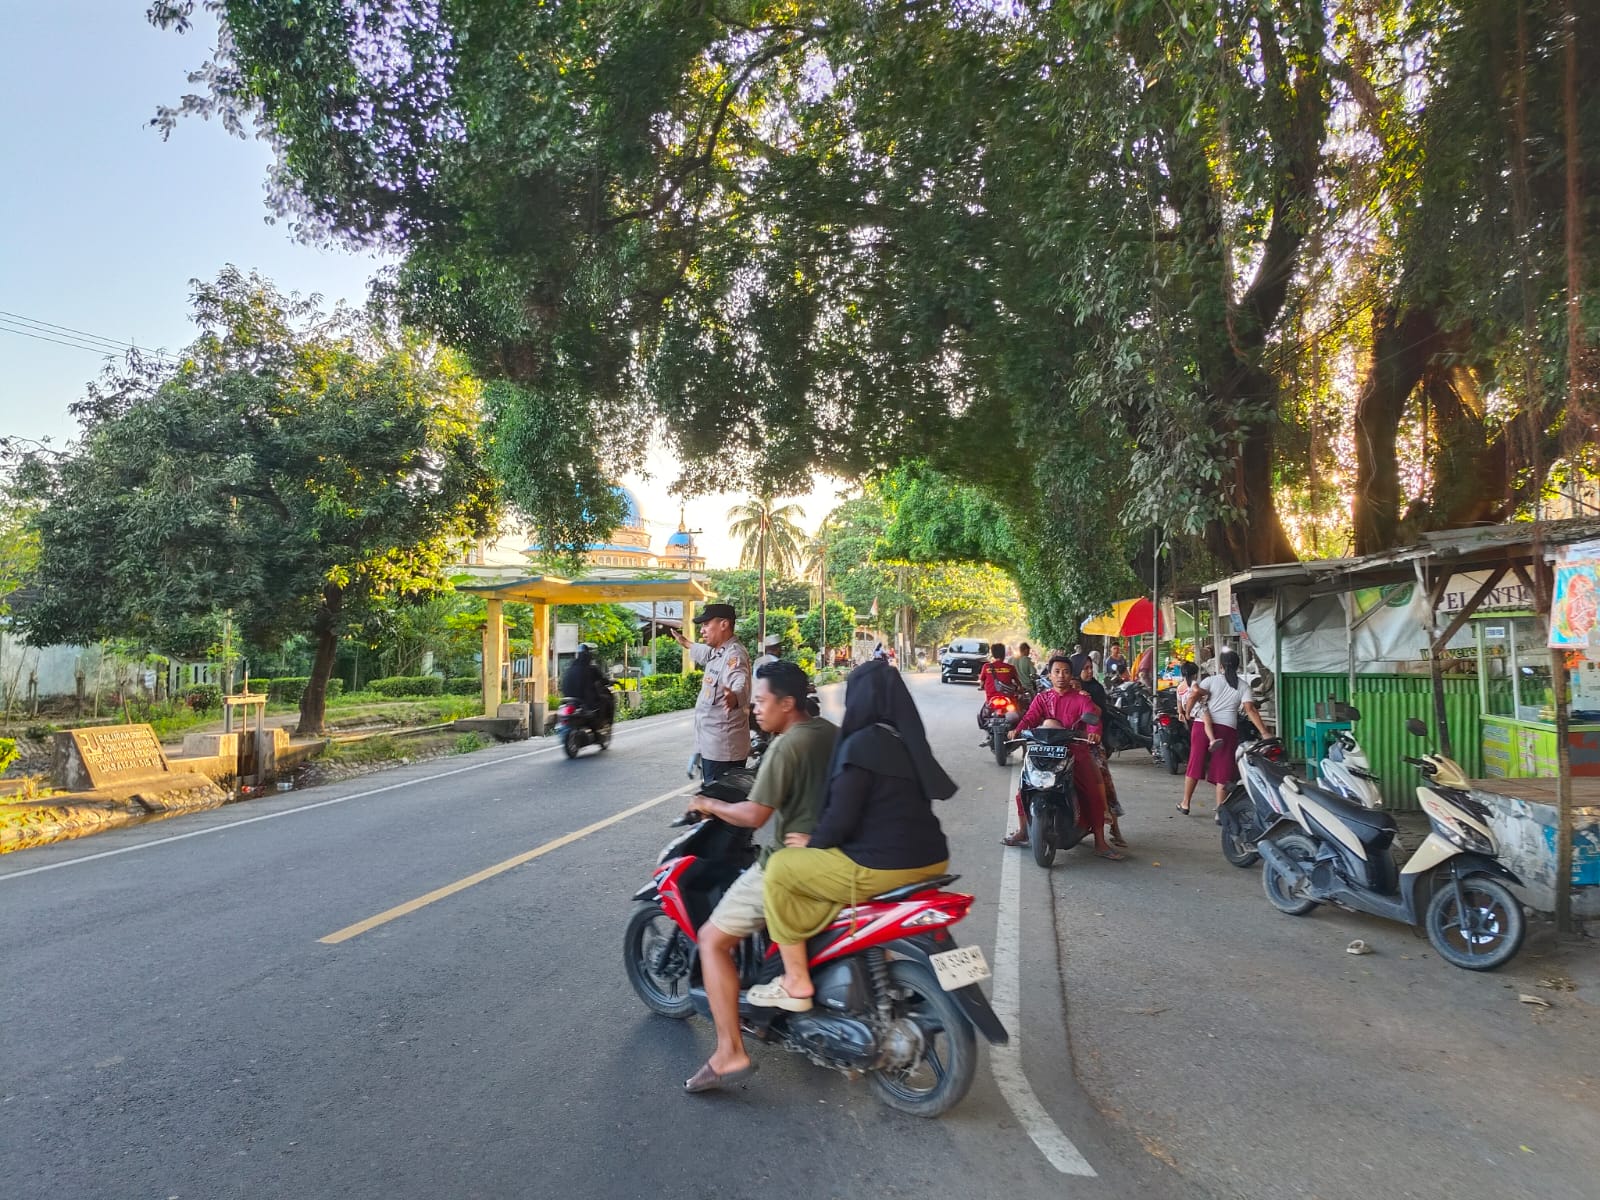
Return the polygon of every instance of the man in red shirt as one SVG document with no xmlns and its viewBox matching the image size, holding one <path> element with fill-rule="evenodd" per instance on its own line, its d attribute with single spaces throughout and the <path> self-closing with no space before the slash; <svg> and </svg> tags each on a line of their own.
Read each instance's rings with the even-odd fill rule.
<svg viewBox="0 0 1600 1200">
<path fill-rule="evenodd" d="M 1016 668 L 1006 661 L 1006 646 L 997 642 L 990 647 L 991 659 L 984 663 L 980 671 L 979 681 L 986 695 L 978 714 L 979 729 L 987 730 L 991 711 L 991 703 L 996 696 L 1006 696 L 1014 706 L 1020 706 L 1022 695 L 1021 677 Z M 1008 715 L 1017 711 L 1014 707 L 1004 711 Z M 987 737 L 979 746 L 988 746 Z"/>
<path fill-rule="evenodd" d="M 1017 669 L 1006 661 L 1006 648 L 1004 644 L 996 643 L 990 647 L 991 658 L 980 670 L 979 681 L 984 688 L 986 699 L 998 694 L 1004 694 L 1015 699 L 1021 695 L 1021 680 Z"/>
<path fill-rule="evenodd" d="M 1018 734 L 1037 727 L 1074 729 L 1081 725 L 1083 736 L 1096 743 L 1100 737 L 1100 709 L 1079 685 L 1066 656 L 1051 658 L 1047 672 L 1052 687 L 1037 694 L 1017 727 Z M 1105 832 L 1106 799 L 1099 764 L 1088 746 L 1075 742 L 1072 746 L 1074 784 L 1082 809 L 1082 818 L 1092 833 L 1096 854 L 1113 862 L 1125 858 L 1108 843 Z M 1027 818 L 1019 788 L 1015 798 L 1019 817 L 1019 830 L 1002 840 L 1009 847 L 1028 845 Z"/>
</svg>

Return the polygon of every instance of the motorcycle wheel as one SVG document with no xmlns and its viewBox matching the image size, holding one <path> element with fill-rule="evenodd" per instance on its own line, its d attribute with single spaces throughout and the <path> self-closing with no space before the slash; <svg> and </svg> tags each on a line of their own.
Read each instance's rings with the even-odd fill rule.
<svg viewBox="0 0 1600 1200">
<path fill-rule="evenodd" d="M 1033 857 L 1037 865 L 1043 868 L 1048 868 L 1052 866 L 1057 852 L 1054 837 L 1054 821 L 1052 816 L 1043 805 L 1034 805 L 1031 811 L 1029 825 L 1029 839 Z"/>
<path fill-rule="evenodd" d="M 1425 926 L 1428 938 L 1440 956 L 1453 965 L 1470 970 L 1492 970 L 1509 961 L 1520 949 L 1526 930 L 1525 916 L 1521 904 L 1503 883 L 1487 875 L 1473 875 L 1461 880 L 1461 890 L 1468 912 L 1460 913 L 1453 884 L 1448 875 L 1443 874 L 1426 911 Z"/>
<path fill-rule="evenodd" d="M 1177 744 L 1170 736 L 1164 743 L 1164 752 L 1165 764 L 1170 775 L 1177 776 L 1183 774 L 1187 762 L 1180 756 Z"/>
<path fill-rule="evenodd" d="M 597 743 L 603 751 L 608 748 L 611 740 L 612 732 L 612 726 L 608 724 L 601 729 L 597 736 Z"/>
<path fill-rule="evenodd" d="M 624 966 L 629 982 L 645 1005 L 658 1014 L 677 1019 L 687 1018 L 694 1010 L 689 991 L 691 950 L 686 937 L 658 903 L 652 902 L 637 908 L 627 923 L 624 934 Z"/>
<path fill-rule="evenodd" d="M 927 1118 L 939 1117 L 964 1099 L 976 1074 L 977 1050 L 973 1028 L 952 996 L 941 988 L 932 970 L 921 963 L 899 959 L 887 963 L 895 1016 L 913 1021 L 923 1035 L 923 1054 L 910 1067 L 873 1070 L 868 1078 L 879 1100 L 900 1112 Z"/>
<path fill-rule="evenodd" d="M 563 731 L 560 737 L 563 750 L 568 760 L 577 757 L 580 747 L 575 736 L 575 731 L 570 728 Z"/>
<path fill-rule="evenodd" d="M 1010 752 L 1007 746 L 1006 730 L 1002 724 L 997 722 L 991 726 L 990 731 L 991 748 L 998 765 L 1004 767 L 1008 765 Z"/>
<path fill-rule="evenodd" d="M 1222 852 L 1229 863 L 1238 868 L 1248 868 L 1261 859 L 1259 853 L 1251 848 L 1248 833 L 1233 802 L 1225 802 L 1220 814 Z"/>
<path fill-rule="evenodd" d="M 1281 912 L 1294 916 L 1304 915 L 1317 906 L 1318 901 L 1305 898 L 1290 890 L 1286 881 L 1275 869 L 1270 862 L 1263 862 L 1263 885 L 1266 896 L 1270 903 Z M 1316 850 L 1311 840 L 1302 834 L 1290 833 L 1275 839 L 1277 847 L 1286 855 L 1298 863 L 1309 864 L 1315 860 Z"/>
</svg>

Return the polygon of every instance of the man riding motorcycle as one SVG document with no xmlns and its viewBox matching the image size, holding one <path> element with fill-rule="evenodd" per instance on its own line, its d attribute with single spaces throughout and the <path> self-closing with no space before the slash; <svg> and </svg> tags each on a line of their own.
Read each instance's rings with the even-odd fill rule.
<svg viewBox="0 0 1600 1200">
<path fill-rule="evenodd" d="M 611 725 L 614 718 L 615 702 L 610 683 L 594 660 L 594 644 L 581 643 L 576 655 L 563 674 L 561 682 L 561 694 L 576 701 L 583 710 L 593 710 L 595 725 L 601 728 Z"/>
<path fill-rule="evenodd" d="M 1010 712 L 1009 720 L 1013 722 L 1028 698 L 1023 693 L 1020 675 L 1016 667 L 1006 660 L 1006 646 L 996 642 L 990 649 L 991 659 L 984 663 L 980 671 L 979 681 L 986 695 L 977 715 L 979 727 L 987 733 L 996 713 L 995 697 L 1003 697 L 1011 702 L 1009 706 L 1000 705 L 1001 713 Z M 988 736 L 979 743 L 980 747 L 989 745 Z"/>
<path fill-rule="evenodd" d="M 686 1092 L 708 1091 L 749 1076 L 756 1068 L 745 1049 L 739 1023 L 739 974 L 734 958 L 735 946 L 764 924 L 763 865 L 788 834 L 809 834 L 814 830 L 826 797 L 829 766 L 839 730 L 830 721 L 811 715 L 806 706 L 809 678 L 796 664 L 777 659 L 757 670 L 752 699 L 760 727 L 775 739 L 762 761 L 747 801 L 733 803 L 698 794 L 688 803 L 691 811 L 701 811 L 731 824 L 759 830 L 776 811 L 772 846 L 763 849 L 760 859 L 733 882 L 697 935 L 702 976 L 717 1035 L 717 1046 L 705 1064 L 685 1084 Z"/>
<path fill-rule="evenodd" d="M 1082 724 L 1085 739 L 1097 743 L 1100 736 L 1100 711 L 1073 673 L 1072 664 L 1064 655 L 1051 658 L 1048 669 L 1051 688 L 1037 694 L 1018 726 L 1018 734 L 1037 727 L 1072 729 Z M 1125 858 L 1108 843 L 1105 832 L 1106 798 L 1099 760 L 1086 745 L 1077 742 L 1072 748 L 1074 785 L 1083 807 L 1084 819 L 1092 833 L 1097 856 L 1113 861 L 1121 861 Z M 1019 830 L 1001 840 L 1007 847 L 1028 845 L 1027 817 L 1019 790 L 1016 796 L 1020 823 Z"/>
</svg>

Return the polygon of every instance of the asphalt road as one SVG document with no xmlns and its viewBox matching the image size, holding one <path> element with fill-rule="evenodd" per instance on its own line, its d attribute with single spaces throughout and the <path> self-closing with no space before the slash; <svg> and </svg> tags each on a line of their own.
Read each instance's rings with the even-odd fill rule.
<svg viewBox="0 0 1600 1200">
<path fill-rule="evenodd" d="M 1199 1194 L 1120 1121 L 1106 1121 L 1077 1084 L 1062 993 L 1061 927 L 1048 874 L 1001 846 L 1010 776 L 976 749 L 975 692 L 919 676 L 911 684 L 960 794 L 940 807 L 958 872 L 979 901 L 959 932 L 1000 968 L 1012 964 L 1015 1051 L 997 1055 L 980 1040 L 980 1077 L 963 1105 L 936 1122 L 906 1117 L 878 1105 L 867 1088 L 776 1050 L 756 1047 L 760 1071 L 745 1088 L 693 1098 L 679 1089 L 713 1044 L 708 1022 L 654 1017 L 634 997 L 621 970 L 620 937 L 633 892 L 645 879 L 680 805 L 690 726 L 680 715 L 621 726 L 611 751 L 570 762 L 537 741 L 414 765 L 349 782 L 10 855 L 0 867 L 0 1139 L 7 1200 L 58 1198 L 381 1197 L 385 1200 L 490 1197 L 952 1196 L 1181 1198 Z M 1134 867 L 1075 856 L 1073 879 L 1124 888 Z"/>
</svg>

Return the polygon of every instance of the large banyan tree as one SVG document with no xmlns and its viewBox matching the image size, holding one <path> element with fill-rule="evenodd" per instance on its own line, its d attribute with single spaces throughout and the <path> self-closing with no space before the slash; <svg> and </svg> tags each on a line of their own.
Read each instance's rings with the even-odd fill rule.
<svg viewBox="0 0 1600 1200">
<path fill-rule="evenodd" d="M 201 110 L 268 137 L 278 150 L 271 192 L 303 236 L 386 247 L 403 258 L 378 291 L 404 317 L 465 350 L 486 378 L 492 452 L 509 495 L 545 529 L 547 544 L 581 545 L 612 519 L 604 483 L 656 428 L 684 462 L 684 487 L 797 488 L 813 468 L 860 476 L 915 459 L 976 490 L 993 509 L 1030 607 L 1051 629 L 1127 587 L 1131 547 L 1156 529 L 1227 567 L 1288 559 L 1359 484 L 1357 527 L 1367 548 L 1399 535 L 1400 500 L 1444 489 L 1464 454 L 1460 442 L 1423 432 L 1427 469 L 1408 475 L 1396 446 L 1422 423 L 1435 431 L 1476 418 L 1487 448 L 1519 393 L 1491 403 L 1514 341 L 1552 379 L 1562 375 L 1566 340 L 1548 247 L 1566 212 L 1547 182 L 1531 183 L 1512 223 L 1508 147 L 1523 146 L 1527 180 L 1544 179 L 1563 159 L 1560 134 L 1560 5 L 1372 0 L 1099 0 L 1065 5 L 979 0 L 641 0 L 537 4 L 519 0 L 235 0 L 206 4 L 221 20 L 216 54 L 193 78 L 204 87 L 157 121 Z M 1475 272 L 1505 265 L 1507 227 L 1539 280 L 1529 297 Z M 1510 22 L 1514 41 L 1486 68 L 1472 41 Z M 1428 107 L 1434 92 L 1472 115 L 1461 134 Z M 168 1 L 151 9 L 157 23 L 185 28 L 195 5 Z M 1523 131 L 1505 120 L 1520 86 L 1530 91 Z M 1592 95 L 1580 112 L 1582 144 L 1597 143 Z M 1526 495 L 1525 471 L 1509 466 L 1502 497 Z M 1368 376 L 1357 439 L 1351 433 L 1357 379 Z M 1559 423 L 1548 403 L 1528 419 L 1544 434 Z M 1476 320 L 1479 297 L 1499 315 Z"/>
</svg>

